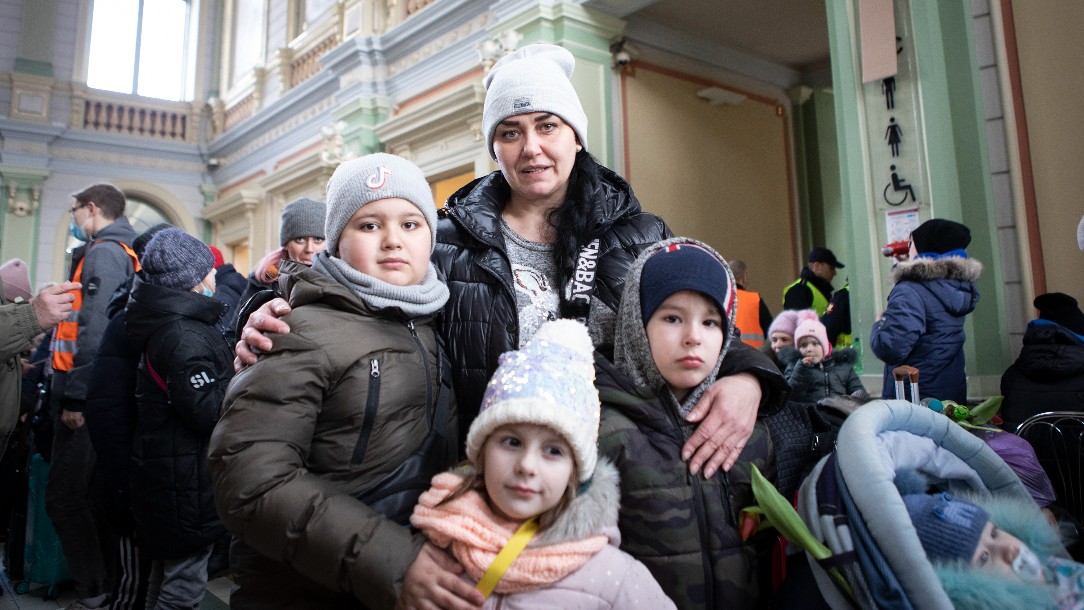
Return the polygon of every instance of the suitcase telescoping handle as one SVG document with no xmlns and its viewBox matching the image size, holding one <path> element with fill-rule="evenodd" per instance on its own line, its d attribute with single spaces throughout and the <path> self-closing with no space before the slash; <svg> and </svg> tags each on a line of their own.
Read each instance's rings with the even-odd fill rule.
<svg viewBox="0 0 1084 610">
<path fill-rule="evenodd" d="M 896 398 L 902 400 L 906 399 L 904 388 L 904 381 L 909 379 L 910 385 L 911 401 L 916 404 L 919 404 L 919 369 L 906 365 L 902 365 L 893 369 L 893 375 L 895 382 L 895 390 Z"/>
</svg>

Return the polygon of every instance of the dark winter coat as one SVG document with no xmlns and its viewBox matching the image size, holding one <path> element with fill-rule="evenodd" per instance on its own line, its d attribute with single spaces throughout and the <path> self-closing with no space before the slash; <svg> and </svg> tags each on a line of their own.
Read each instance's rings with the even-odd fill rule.
<svg viewBox="0 0 1084 610">
<path fill-rule="evenodd" d="M 213 326 L 225 309 L 224 304 L 197 293 L 161 287 L 136 280 L 125 320 L 132 347 L 143 355 L 137 378 L 138 421 L 132 444 L 131 481 L 132 506 L 140 550 L 153 560 L 177 559 L 209 546 L 225 531 L 213 504 L 211 476 L 207 462 L 208 441 L 217 421 L 228 382 L 233 374 L 233 358 L 231 348 Z"/>
<path fill-rule="evenodd" d="M 512 273 L 499 223 L 501 212 L 509 196 L 509 187 L 499 171 L 467 184 L 450 197 L 438 223 L 437 242 L 432 259 L 448 284 L 450 295 L 443 314 L 442 332 L 454 369 L 454 380 L 462 421 L 461 438 L 465 438 L 467 427 L 477 414 L 485 386 L 496 367 L 498 357 L 504 352 L 517 349 L 520 343 L 518 316 Z M 659 217 L 641 211 L 639 203 L 627 182 L 609 169 L 599 166 L 601 176 L 589 221 L 595 228 L 593 235 L 600 237 L 594 307 L 601 304 L 616 312 L 630 265 L 644 248 L 671 236 L 670 230 Z M 726 363 L 736 362 L 736 372 L 747 370 L 761 378 L 761 372 L 775 369 L 749 346 L 735 346 Z M 782 397 L 772 388 L 765 388 L 763 404 L 782 404 Z M 607 353 L 610 346 L 595 345 Z"/>
<path fill-rule="evenodd" d="M 230 262 L 216 268 L 215 284 L 216 282 L 215 299 L 227 305 L 226 311 L 216 326 L 230 343 L 235 342 L 234 331 L 241 303 L 242 294 L 246 291 L 249 285 L 248 279 L 239 273 Z"/>
<path fill-rule="evenodd" d="M 211 463 L 215 479 L 215 498 L 224 521 L 241 544 L 232 566 L 241 573 L 230 607 L 307 609 L 357 607 L 362 599 L 368 608 L 392 607 L 404 573 L 417 556 L 424 537 L 375 512 L 357 497 L 383 479 L 416 450 L 429 431 L 428 415 L 448 388 L 441 380 L 438 340 L 430 318 L 408 319 L 393 309 L 375 310 L 348 288 L 317 271 L 307 268 L 289 274 L 283 282 L 293 312 L 282 318 L 292 332 L 274 337 L 273 347 L 235 377 L 226 396 L 224 412 L 211 441 Z M 364 428 L 368 401 L 375 401 L 373 432 L 367 439 L 359 434 Z M 457 426 L 454 405 L 446 433 L 453 439 Z M 444 468 L 453 464 L 459 449 L 452 442 Z"/>
<path fill-rule="evenodd" d="M 131 245 L 136 235 L 127 218 L 122 216 L 100 231 L 85 247 L 81 279 L 82 283 L 82 307 L 78 315 L 78 336 L 72 369 L 66 372 L 58 371 L 54 373 L 52 384 L 53 400 L 64 409 L 71 411 L 82 411 L 96 353 L 109 318 L 107 309 L 117 289 L 131 278 L 134 272 L 132 259 L 119 244 Z M 73 272 L 78 263 L 73 257 L 72 268 Z"/>
<path fill-rule="evenodd" d="M 939 259 L 920 258 L 913 261 L 899 263 L 893 271 L 895 285 L 889 295 L 886 309 L 881 319 L 873 324 L 870 339 L 870 348 L 885 364 L 882 398 L 893 398 L 895 393 L 892 371 L 896 366 L 907 365 L 920 369 L 920 399 L 926 397 L 964 402 L 967 396 L 963 346 L 965 339 L 964 324 L 966 315 L 974 310 L 980 298 L 976 283 L 983 266 L 973 258 L 947 257 Z"/>
<path fill-rule="evenodd" d="M 1001 392 L 1004 397 L 1001 407 L 1001 414 L 1005 422 L 1005 429 L 1011 431 L 1030 416 L 1049 411 L 1084 411 L 1084 338 L 1055 323 L 1040 319 L 1030 322 L 1024 336 L 1022 349 L 1018 358 L 1005 372 L 1001 381 Z"/>
<path fill-rule="evenodd" d="M 679 418 L 677 401 L 665 387 L 657 395 L 637 390 L 631 380 L 604 358 L 596 357 L 596 382 L 603 406 L 599 439 L 600 454 L 609 458 L 621 472 L 621 506 L 619 520 L 623 550 L 645 564 L 679 609 L 751 608 L 763 604 L 770 592 L 772 535 L 761 534 L 743 543 L 739 534 L 739 514 L 742 508 L 755 503 L 750 484 L 751 465 L 755 464 L 768 477 L 774 481 L 774 454 L 769 434 L 763 424 L 758 422 L 739 459 L 729 473 L 719 472 L 710 479 L 688 474 L 688 466 L 681 458 L 681 448 L 696 426 Z"/>
<path fill-rule="evenodd" d="M 806 365 L 802 363 L 800 354 L 794 348 L 786 348 L 780 354 L 780 360 L 788 363 L 784 374 L 791 389 L 789 400 L 802 403 L 816 402 L 829 396 L 850 395 L 860 392 L 865 396 L 865 390 L 853 367 L 857 355 L 855 349 L 835 349 L 832 354 L 816 365 Z"/>
<path fill-rule="evenodd" d="M 131 512 L 129 474 L 133 436 L 138 416 L 136 389 L 141 353 L 129 343 L 126 321 L 126 311 L 122 309 L 112 317 L 103 334 L 88 390 L 84 416 L 96 457 L 95 467 L 104 487 L 102 496 L 105 510 L 105 518 L 118 534 L 131 535 L 134 524 Z"/>
</svg>

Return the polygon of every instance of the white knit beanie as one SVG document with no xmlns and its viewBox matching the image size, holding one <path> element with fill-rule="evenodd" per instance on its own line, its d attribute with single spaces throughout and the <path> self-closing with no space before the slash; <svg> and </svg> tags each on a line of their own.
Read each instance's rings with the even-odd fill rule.
<svg viewBox="0 0 1084 610">
<path fill-rule="evenodd" d="M 519 350 L 507 352 L 500 357 L 498 367 L 486 388 L 478 415 L 472 423 L 467 437 L 466 455 L 473 464 L 478 465 L 482 447 L 489 436 L 502 425 L 524 423 L 547 426 L 562 435 L 572 448 L 576 463 L 578 482 L 583 483 L 592 477 L 598 458 L 597 442 L 600 417 L 600 404 L 594 381 L 593 347 L 586 327 L 577 321 L 563 319 L 545 322 L 530 340 Z"/>
<path fill-rule="evenodd" d="M 327 211 L 325 225 L 326 250 L 330 255 L 338 257 L 338 243 L 343 230 L 358 209 L 370 202 L 391 198 L 402 198 L 412 203 L 422 212 L 431 233 L 431 251 L 435 244 L 437 214 L 430 186 L 420 168 L 404 158 L 385 153 L 374 153 L 341 164 L 334 172 L 327 185 Z"/>
<path fill-rule="evenodd" d="M 483 130 L 487 139 L 487 146 L 492 158 L 496 159 L 493 142 L 497 124 L 508 117 L 531 112 L 546 112 L 558 115 L 573 128 L 584 151 L 588 149 L 586 134 L 588 121 L 577 94 L 570 80 L 575 66 L 575 59 L 567 49 L 551 44 L 532 44 L 503 57 L 494 65 L 482 82 L 487 90 L 483 111 Z"/>
</svg>

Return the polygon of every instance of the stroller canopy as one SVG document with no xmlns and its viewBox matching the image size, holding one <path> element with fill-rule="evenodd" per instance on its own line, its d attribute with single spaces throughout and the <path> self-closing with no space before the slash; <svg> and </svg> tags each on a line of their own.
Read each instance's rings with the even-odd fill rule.
<svg viewBox="0 0 1084 610">
<path fill-rule="evenodd" d="M 835 452 L 821 460 L 800 487 L 798 512 L 813 534 L 833 551 L 833 559 L 822 565 L 808 557 L 822 596 L 835 608 L 871 607 L 890 608 L 953 609 L 952 605 L 922 547 L 895 482 L 898 471 L 913 473 L 929 484 L 951 492 L 1031 499 L 1018 477 L 988 445 L 946 417 L 927 408 L 898 400 L 879 400 L 864 405 L 847 418 L 840 431 Z M 838 588 L 825 570 L 829 565 L 840 569 L 854 593 L 854 602 Z"/>
</svg>

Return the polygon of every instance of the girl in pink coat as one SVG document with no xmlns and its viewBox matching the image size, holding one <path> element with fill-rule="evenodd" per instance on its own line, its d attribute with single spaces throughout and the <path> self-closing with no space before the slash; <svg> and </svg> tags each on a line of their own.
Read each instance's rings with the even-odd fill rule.
<svg viewBox="0 0 1084 610">
<path fill-rule="evenodd" d="M 545 323 L 522 349 L 504 354 L 484 394 L 480 412 L 467 436 L 468 464 L 434 478 L 432 487 L 422 495 L 410 521 L 437 546 L 450 551 L 486 598 L 485 607 L 512 610 L 535 608 L 577 608 L 666 609 L 675 607 L 643 564 L 619 549 L 620 537 L 617 525 L 620 494 L 617 471 L 610 462 L 598 459 L 597 446 L 600 406 L 594 380 L 592 348 L 586 327 L 576 321 L 560 320 Z"/>
</svg>

